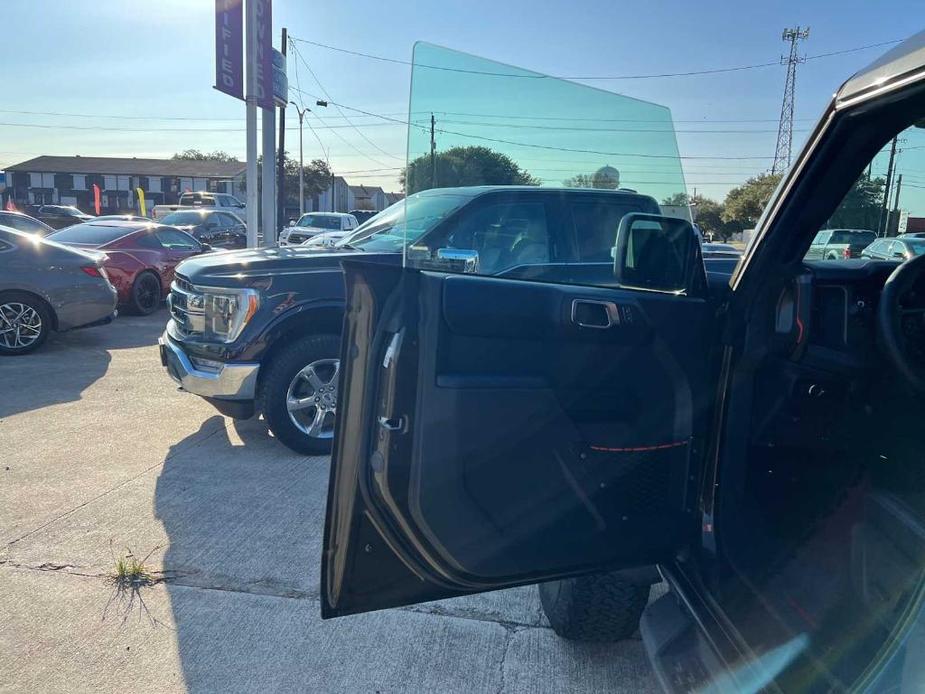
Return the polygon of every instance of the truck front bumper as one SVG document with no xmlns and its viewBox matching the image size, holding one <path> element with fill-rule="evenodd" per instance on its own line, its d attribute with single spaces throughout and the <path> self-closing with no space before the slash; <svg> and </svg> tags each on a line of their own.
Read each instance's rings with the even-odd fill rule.
<svg viewBox="0 0 925 694">
<path fill-rule="evenodd" d="M 166 332 L 158 339 L 161 362 L 172 379 L 177 382 L 182 390 L 210 399 L 237 401 L 253 401 L 255 396 L 260 363 L 237 363 L 201 362 L 197 365 L 184 351 L 181 344 L 176 343 Z"/>
</svg>

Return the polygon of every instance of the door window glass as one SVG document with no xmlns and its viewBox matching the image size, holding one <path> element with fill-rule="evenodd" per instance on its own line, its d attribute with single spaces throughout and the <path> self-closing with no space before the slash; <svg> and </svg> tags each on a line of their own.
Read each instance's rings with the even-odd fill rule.
<svg viewBox="0 0 925 694">
<path fill-rule="evenodd" d="M 157 230 L 155 234 L 157 238 L 164 247 L 170 250 L 199 250 L 199 244 L 191 237 L 179 231 L 163 228 Z"/>
</svg>

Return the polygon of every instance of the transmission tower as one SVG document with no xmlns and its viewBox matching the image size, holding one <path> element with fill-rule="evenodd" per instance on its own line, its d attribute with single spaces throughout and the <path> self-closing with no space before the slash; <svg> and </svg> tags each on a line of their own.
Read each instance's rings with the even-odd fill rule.
<svg viewBox="0 0 925 694">
<path fill-rule="evenodd" d="M 798 63 L 805 62 L 805 57 L 797 55 L 797 45 L 799 41 L 808 38 L 810 29 L 798 26 L 792 29 L 785 29 L 782 34 L 782 41 L 790 43 L 789 56 L 781 56 L 781 64 L 787 65 L 787 74 L 782 103 L 776 149 L 772 170 L 772 174 L 781 173 L 789 167 L 791 159 L 796 67 Z"/>
</svg>

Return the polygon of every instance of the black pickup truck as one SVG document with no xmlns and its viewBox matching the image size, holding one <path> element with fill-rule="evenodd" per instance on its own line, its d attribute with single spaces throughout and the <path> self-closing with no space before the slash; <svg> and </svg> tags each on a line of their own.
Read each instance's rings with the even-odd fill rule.
<svg viewBox="0 0 925 694">
<path fill-rule="evenodd" d="M 260 411 L 274 435 L 293 450 L 314 455 L 330 451 L 337 405 L 340 338 L 344 316 L 345 294 L 341 261 L 352 256 L 400 266 L 405 247 L 407 260 L 419 267 L 468 271 L 498 276 L 596 283 L 612 278 L 614 240 L 620 220 L 629 212 L 659 214 L 658 203 L 651 197 L 627 191 L 498 186 L 430 190 L 410 196 L 368 221 L 333 249 L 274 248 L 199 256 L 179 265 L 169 299 L 171 318 L 160 341 L 162 363 L 184 390 L 202 396 L 228 417 L 248 418 Z"/>
</svg>

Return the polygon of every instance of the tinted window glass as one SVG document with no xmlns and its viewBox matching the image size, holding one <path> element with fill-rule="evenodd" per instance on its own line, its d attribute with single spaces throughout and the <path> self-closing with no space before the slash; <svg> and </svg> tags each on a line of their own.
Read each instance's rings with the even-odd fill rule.
<svg viewBox="0 0 925 694">
<path fill-rule="evenodd" d="M 122 237 L 131 232 L 132 228 L 121 226 L 111 226 L 104 224 L 87 223 L 71 226 L 56 232 L 51 236 L 54 241 L 65 243 L 71 243 L 97 245 L 108 243 Z"/>
<path fill-rule="evenodd" d="M 904 242 L 906 247 L 916 256 L 921 255 L 925 252 L 925 238 L 920 240 L 907 240 Z"/>
<path fill-rule="evenodd" d="M 0 224 L 8 226 L 24 232 L 43 234 L 47 233 L 47 227 L 37 221 L 24 216 L 9 214 L 11 215 L 4 215 L 0 214 Z"/>
<path fill-rule="evenodd" d="M 627 201 L 583 201 L 579 200 L 567 203 L 575 232 L 578 255 L 578 260 L 586 262 L 612 262 L 611 251 L 615 244 L 616 236 L 621 219 L 629 212 L 645 212 L 658 213 L 658 206 L 653 202 L 649 205 L 645 204 L 645 199 L 633 198 Z"/>
<path fill-rule="evenodd" d="M 400 252 L 406 242 L 413 242 L 423 234 L 434 228 L 454 211 L 472 199 L 468 196 L 448 193 L 434 193 L 416 194 L 391 206 L 368 220 L 353 233 L 337 244 L 372 252 Z"/>
<path fill-rule="evenodd" d="M 202 213 L 194 211 L 179 211 L 168 214 L 160 220 L 165 224 L 185 226 L 188 225 L 197 225 L 201 223 L 204 217 Z"/>
<path fill-rule="evenodd" d="M 162 228 L 155 231 L 156 237 L 165 248 L 176 250 L 185 250 L 198 249 L 199 245 L 193 238 L 188 235 L 176 230 Z"/>
<path fill-rule="evenodd" d="M 313 214 L 306 214 L 299 219 L 296 226 L 305 227 L 310 227 L 337 230 L 341 230 L 341 218 L 333 215 Z"/>
<path fill-rule="evenodd" d="M 152 232 L 138 235 L 133 239 L 133 243 L 139 247 L 151 250 L 162 250 L 163 247 Z"/>
<path fill-rule="evenodd" d="M 550 263 L 552 244 L 545 203 L 541 201 L 509 200 L 501 202 L 476 203 L 462 211 L 459 219 L 448 228 L 422 238 L 409 249 L 409 264 L 420 267 L 437 267 L 451 271 L 476 272 L 480 274 L 495 274 L 506 269 L 524 265 Z"/>
<path fill-rule="evenodd" d="M 830 242 L 838 244 L 846 244 L 850 243 L 855 245 L 868 244 L 876 239 L 876 234 L 872 231 L 855 231 L 843 230 L 833 232 Z"/>
</svg>

